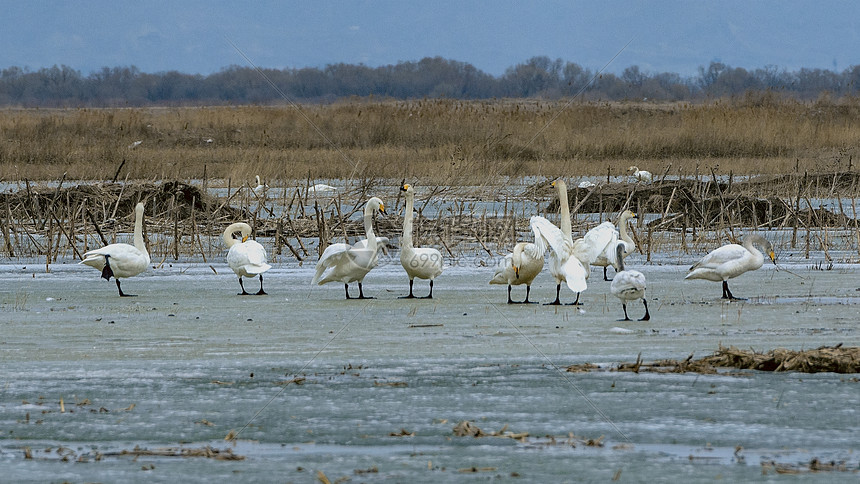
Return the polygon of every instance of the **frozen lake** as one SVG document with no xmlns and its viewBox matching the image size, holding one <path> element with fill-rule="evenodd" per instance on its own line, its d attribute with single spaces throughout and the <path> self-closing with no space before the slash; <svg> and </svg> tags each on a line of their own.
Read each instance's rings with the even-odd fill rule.
<svg viewBox="0 0 860 484">
<path fill-rule="evenodd" d="M 688 264 L 641 265 L 642 257 L 631 256 L 626 264 L 647 274 L 651 322 L 618 322 L 622 309 L 595 267 L 581 306 L 506 305 L 505 286 L 489 286 L 492 267 L 452 266 L 437 280 L 433 300 L 399 300 L 409 289 L 399 260 L 370 272 L 363 289 L 378 299 L 344 301 L 342 284 L 310 287 L 313 264 L 279 263 L 264 276 L 268 296 L 239 297 L 237 279 L 222 262 L 214 264 L 170 264 L 123 282 L 123 289 L 138 298 L 118 298 L 114 283 L 102 281 L 95 270 L 72 263 L 54 264 L 46 274 L 44 262 L 4 264 L 0 296 L 0 464 L 4 481 L 174 481 L 179 473 L 189 482 L 214 480 L 316 482 L 320 472 L 333 482 L 472 482 L 478 480 L 526 482 L 643 481 L 726 482 L 783 480 L 766 462 L 805 469 L 811 460 L 844 462 L 848 472 L 818 472 L 804 477 L 823 481 L 855 481 L 860 467 L 860 383 L 856 375 L 738 372 L 717 375 L 598 372 L 569 374 L 564 367 L 577 363 L 612 363 L 669 358 L 703 357 L 721 345 L 760 350 L 860 344 L 860 277 L 852 264 L 819 271 L 809 262 L 791 261 L 776 272 L 771 265 L 730 282 L 733 294 L 752 298 L 745 302 L 721 303 L 719 283 L 682 280 Z M 455 436 L 454 426 L 467 420 L 485 432 L 528 433 L 524 439 Z M 240 460 L 156 455 L 209 447 L 244 457 Z M 546 270 L 533 285 L 531 300 L 553 300 L 555 285 Z M 640 302 L 628 306 L 631 317 L 642 317 Z M 426 294 L 427 282 L 416 280 L 416 295 Z M 525 287 L 514 287 L 514 299 L 523 299 Z M 571 302 L 574 296 L 563 287 L 562 301 Z M 256 290 L 259 282 L 247 280 L 246 288 Z"/>
</svg>

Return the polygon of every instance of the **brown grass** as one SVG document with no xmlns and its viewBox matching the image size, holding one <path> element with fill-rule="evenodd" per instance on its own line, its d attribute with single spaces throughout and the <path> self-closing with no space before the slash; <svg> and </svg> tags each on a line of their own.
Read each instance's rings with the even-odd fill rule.
<svg viewBox="0 0 860 484">
<path fill-rule="evenodd" d="M 657 173 L 692 175 L 702 173 L 766 174 L 847 170 L 860 146 L 860 104 L 855 98 L 837 102 L 801 103 L 767 98 L 697 105 L 683 104 L 575 103 L 522 100 L 475 101 L 435 100 L 404 102 L 343 101 L 337 104 L 270 107 L 14 110 L 0 111 L 0 180 L 52 179 L 111 180 L 122 162 L 126 161 L 120 176 L 135 179 L 183 179 L 207 177 L 248 181 L 257 173 L 269 180 L 302 180 L 307 178 L 406 177 L 447 184 L 469 183 L 498 175 L 531 175 L 564 176 L 622 174 L 631 163 Z M 138 147 L 128 148 L 134 141 L 143 141 Z"/>
</svg>

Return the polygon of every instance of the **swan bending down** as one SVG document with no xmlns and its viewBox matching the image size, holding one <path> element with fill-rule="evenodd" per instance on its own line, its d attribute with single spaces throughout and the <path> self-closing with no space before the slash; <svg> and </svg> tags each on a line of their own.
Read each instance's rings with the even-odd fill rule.
<svg viewBox="0 0 860 484">
<path fill-rule="evenodd" d="M 566 184 L 561 179 L 552 183 L 558 189 L 560 208 L 561 230 L 542 216 L 532 216 L 529 223 L 536 235 L 536 240 L 541 240 L 545 248 L 547 244 L 553 249 L 550 255 L 550 272 L 557 281 L 557 291 L 556 298 L 550 305 L 559 305 L 561 283 L 565 282 L 572 291 L 578 294 L 573 306 L 579 304 L 579 294 L 587 288 L 586 280 L 588 276 L 589 265 L 594 262 L 607 245 L 611 242 L 611 233 L 614 227 L 611 223 L 607 222 L 589 231 L 583 238 L 573 241 Z"/>
<path fill-rule="evenodd" d="M 629 172 L 632 172 L 632 177 L 636 178 L 637 182 L 652 183 L 653 178 L 652 172 L 639 170 L 638 166 L 630 166 L 628 169 Z"/>
<path fill-rule="evenodd" d="M 621 300 L 625 318 L 620 321 L 629 321 L 630 319 L 627 313 L 626 303 L 641 298 L 645 309 L 645 315 L 638 321 L 646 321 L 650 320 L 650 316 L 646 300 L 644 296 L 646 288 L 646 281 L 645 277 L 641 272 L 634 270 L 625 270 L 623 262 L 624 252 L 624 247 L 623 243 L 617 243 L 615 247 L 618 271 L 611 283 L 610 288 L 612 294 Z"/>
<path fill-rule="evenodd" d="M 727 244 L 712 251 L 690 268 L 690 272 L 686 275 L 685 279 L 703 279 L 718 282 L 722 281 L 723 294 L 721 299 L 740 300 L 745 299 L 734 297 L 728 287 L 727 280 L 738 276 L 746 272 L 758 269 L 763 265 L 764 257 L 762 253 L 753 246 L 757 244 L 763 248 L 773 263 L 776 265 L 775 256 L 772 244 L 765 238 L 757 234 L 750 234 L 744 238 L 743 245 L 733 244 Z"/>
<path fill-rule="evenodd" d="M 508 254 L 500 262 L 493 277 L 489 284 L 507 284 L 507 304 L 529 304 L 530 285 L 543 268 L 544 264 L 544 255 L 546 247 L 536 231 L 536 243 L 519 242 L 515 245 L 512 254 Z M 526 298 L 521 302 L 516 302 L 511 299 L 511 293 L 512 285 L 521 285 L 526 284 Z"/>
<path fill-rule="evenodd" d="M 111 244 L 85 253 L 84 258 L 80 263 L 93 267 L 101 271 L 101 277 L 107 280 L 114 276 L 120 297 L 130 297 L 135 295 L 123 293 L 120 282 L 120 278 L 132 277 L 145 271 L 150 262 L 150 257 L 147 251 L 142 231 L 144 208 L 143 203 L 138 203 L 135 208 L 135 220 L 133 240 L 134 245 L 122 243 Z"/>
<path fill-rule="evenodd" d="M 336 187 L 324 184 L 316 184 L 308 188 L 308 195 L 323 194 L 337 191 Z"/>
<path fill-rule="evenodd" d="M 409 295 L 404 298 L 414 298 L 413 289 L 414 278 L 429 279 L 430 292 L 426 298 L 432 298 L 434 279 L 443 273 L 443 264 L 441 252 L 434 248 L 414 248 L 412 239 L 414 199 L 414 188 L 408 184 L 404 184 L 400 190 L 405 192 L 406 202 L 404 217 L 400 257 L 401 263 L 409 277 Z"/>
<path fill-rule="evenodd" d="M 238 295 L 249 295 L 244 288 L 242 277 L 252 278 L 258 275 L 260 280 L 260 289 L 255 295 L 264 295 L 268 294 L 263 290 L 263 273 L 271 268 L 267 261 L 267 256 L 264 247 L 254 240 L 249 240 L 252 230 L 248 224 L 240 222 L 232 224 L 226 228 L 223 234 L 223 239 L 229 250 L 227 256 L 228 265 L 238 277 L 239 282 L 242 292 Z M 233 237 L 235 232 L 241 232 L 241 241 Z"/>
<path fill-rule="evenodd" d="M 582 181 L 578 184 L 578 188 L 586 189 L 591 188 L 596 186 L 596 184 L 590 181 L 586 180 Z"/>
<path fill-rule="evenodd" d="M 364 222 L 366 238 L 352 246 L 344 243 L 331 244 L 326 248 L 316 266 L 315 274 L 311 283 L 321 285 L 331 282 L 339 281 L 344 283 L 346 299 L 351 299 L 348 286 L 350 282 L 358 282 L 359 290 L 359 299 L 373 299 L 363 295 L 362 280 L 378 264 L 378 240 L 373 231 L 372 222 L 372 216 L 377 210 L 384 214 L 384 204 L 378 197 L 371 197 L 366 204 L 364 211 Z"/>
<path fill-rule="evenodd" d="M 636 214 L 629 210 L 625 210 L 619 217 L 617 224 L 617 229 L 615 232 L 615 239 L 619 244 L 624 246 L 623 257 L 626 257 L 633 252 L 636 248 L 634 241 L 627 232 L 627 221 L 632 218 L 637 218 Z M 607 267 L 611 265 L 615 268 L 616 272 L 620 270 L 618 264 L 613 261 L 618 261 L 614 248 L 616 244 L 610 243 L 604 252 L 596 259 L 592 265 L 603 267 L 603 277 L 604 281 L 611 281 L 607 277 Z"/>
</svg>

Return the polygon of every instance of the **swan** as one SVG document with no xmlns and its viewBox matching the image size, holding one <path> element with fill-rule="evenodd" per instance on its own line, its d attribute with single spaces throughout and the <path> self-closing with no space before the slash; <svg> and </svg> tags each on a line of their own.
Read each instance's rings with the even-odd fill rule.
<svg viewBox="0 0 860 484">
<path fill-rule="evenodd" d="M 614 227 L 609 221 L 589 232 L 582 238 L 573 242 L 566 183 L 558 179 L 551 184 L 558 189 L 560 206 L 561 230 L 542 216 L 531 216 L 530 224 L 538 239 L 549 245 L 553 249 L 550 255 L 550 272 L 557 281 L 557 292 L 556 299 L 550 305 L 561 305 L 560 296 L 561 282 L 565 282 L 572 291 L 578 293 L 573 305 L 577 305 L 579 301 L 579 294 L 587 288 L 586 280 L 588 276 L 588 265 L 594 262 L 610 241 Z M 610 224 L 607 231 L 605 224 Z"/>
<path fill-rule="evenodd" d="M 352 246 L 344 243 L 331 244 L 326 248 L 316 266 L 315 274 L 311 283 L 321 285 L 331 282 L 339 281 L 344 283 L 347 300 L 351 299 L 348 286 L 350 282 L 358 282 L 359 290 L 359 299 L 373 299 L 363 295 L 362 280 L 378 264 L 378 240 L 373 231 L 372 222 L 373 213 L 377 210 L 384 214 L 384 204 L 378 197 L 371 197 L 366 204 L 364 211 L 364 222 L 366 239 Z"/>
<path fill-rule="evenodd" d="M 651 183 L 653 179 L 652 172 L 639 170 L 638 166 L 630 166 L 628 169 L 629 172 L 633 172 L 632 175 L 638 182 Z"/>
<path fill-rule="evenodd" d="M 254 193 L 259 197 L 263 196 L 263 194 L 267 191 L 269 187 L 266 184 L 262 183 L 259 174 L 254 177 L 256 178 L 256 182 L 257 184 L 255 188 L 253 188 Z"/>
<path fill-rule="evenodd" d="M 764 257 L 762 253 L 755 248 L 754 244 L 760 245 L 765 251 L 775 266 L 776 260 L 772 244 L 765 238 L 757 234 L 751 234 L 744 238 L 743 245 L 729 244 L 722 246 L 712 251 L 691 267 L 684 279 L 703 279 L 718 282 L 722 281 L 723 294 L 721 299 L 738 300 L 744 299 L 734 297 L 728 287 L 727 280 L 737 277 L 746 272 L 758 269 L 763 265 Z"/>
<path fill-rule="evenodd" d="M 578 184 L 578 188 L 586 189 L 591 188 L 596 186 L 596 184 L 590 181 L 586 180 L 582 181 Z"/>
<path fill-rule="evenodd" d="M 612 294 L 621 300 L 625 318 L 621 321 L 630 321 L 625 304 L 629 301 L 633 301 L 641 298 L 645 309 L 645 315 L 638 321 L 650 321 L 650 316 L 646 300 L 644 296 L 646 288 L 646 278 L 641 272 L 634 270 L 625 270 L 623 261 L 625 249 L 624 243 L 617 243 L 615 247 L 618 271 L 612 281 L 610 286 L 610 290 Z"/>
<path fill-rule="evenodd" d="M 260 280 L 260 289 L 255 295 L 264 295 L 268 294 L 263 290 L 263 273 L 272 268 L 267 262 L 266 252 L 262 245 L 254 240 L 248 240 L 252 230 L 248 224 L 240 222 L 232 224 L 226 228 L 223 234 L 223 239 L 229 250 L 227 256 L 228 265 L 238 277 L 239 282 L 242 292 L 238 295 L 249 295 L 244 288 L 242 277 L 252 278 L 258 275 Z M 241 232 L 241 241 L 233 237 L 236 232 Z"/>
<path fill-rule="evenodd" d="M 623 257 L 626 257 L 633 252 L 636 248 L 634 241 L 627 232 L 627 221 L 632 218 L 637 218 L 636 214 L 629 210 L 625 210 L 619 217 L 617 225 L 617 230 L 615 234 L 615 240 L 618 240 L 618 244 L 623 244 L 624 248 Z M 603 267 L 603 277 L 604 281 L 610 281 L 607 277 L 607 267 L 612 265 L 618 273 L 617 261 L 614 248 L 616 244 L 610 243 L 605 251 L 596 259 L 592 265 Z"/>
<path fill-rule="evenodd" d="M 432 298 L 434 279 L 442 273 L 443 269 L 442 256 L 440 251 L 434 248 L 414 248 L 412 237 L 414 201 L 414 189 L 410 184 L 405 184 L 399 189 L 405 192 L 406 203 L 404 217 L 400 257 L 401 263 L 409 277 L 409 295 L 404 298 L 414 298 L 413 289 L 414 278 L 429 279 L 430 293 L 426 298 Z"/>
<path fill-rule="evenodd" d="M 308 188 L 308 194 L 310 195 L 323 194 L 337 191 L 337 187 L 332 186 L 319 183 L 321 184 L 316 184 Z"/>
<path fill-rule="evenodd" d="M 507 254 L 498 264 L 494 277 L 490 280 L 489 284 L 507 284 L 508 304 L 529 304 L 530 285 L 543 268 L 546 245 L 541 245 L 542 241 L 536 232 L 536 243 L 519 242 L 514 247 L 512 254 Z M 521 302 L 514 302 L 511 298 L 512 285 L 521 285 L 526 284 L 526 298 Z"/>
<path fill-rule="evenodd" d="M 122 243 L 111 244 L 85 253 L 84 258 L 80 263 L 93 267 L 101 271 L 101 277 L 109 281 L 111 276 L 115 278 L 120 297 L 131 297 L 135 295 L 122 293 L 120 278 L 126 278 L 135 276 L 145 271 L 150 262 L 150 257 L 147 251 L 142 231 L 144 208 L 143 203 L 137 203 L 135 209 L 135 220 L 133 240 L 134 245 Z"/>
</svg>

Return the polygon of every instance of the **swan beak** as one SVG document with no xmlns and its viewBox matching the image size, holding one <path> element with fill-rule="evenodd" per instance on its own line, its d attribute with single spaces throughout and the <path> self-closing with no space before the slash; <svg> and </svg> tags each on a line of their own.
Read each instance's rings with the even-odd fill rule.
<svg viewBox="0 0 860 484">
<path fill-rule="evenodd" d="M 776 264 L 776 260 L 775 262 L 776 257 L 774 252 L 772 251 L 771 250 L 768 254 L 770 258 L 774 264 L 775 266 Z"/>
<path fill-rule="evenodd" d="M 380 203 L 379 207 L 379 211 L 383 214 L 385 214 L 385 211 L 384 204 Z"/>
<path fill-rule="evenodd" d="M 555 187 L 556 185 L 556 181 L 553 181 L 551 184 L 552 187 Z"/>
<path fill-rule="evenodd" d="M 514 271 L 517 279 L 519 278 L 519 267 L 517 266 L 513 266 Z"/>
<path fill-rule="evenodd" d="M 243 236 L 242 239 L 242 243 L 246 242 L 249 238 L 249 236 Z"/>
<path fill-rule="evenodd" d="M 404 185 L 400 187 L 400 191 L 404 191 L 404 192 L 408 190 L 409 188 L 409 184 L 404 184 Z"/>
</svg>

